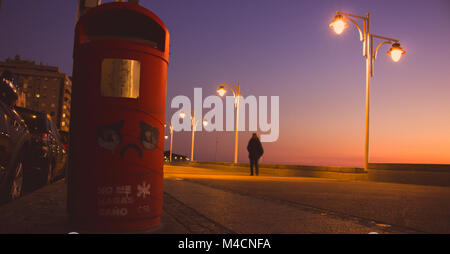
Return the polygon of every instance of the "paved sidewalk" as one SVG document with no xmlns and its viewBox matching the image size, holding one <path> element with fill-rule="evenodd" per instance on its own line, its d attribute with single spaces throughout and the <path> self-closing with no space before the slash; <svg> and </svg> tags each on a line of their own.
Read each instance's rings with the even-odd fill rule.
<svg viewBox="0 0 450 254">
<path fill-rule="evenodd" d="M 21 198 L 13 202 L 5 204 L 0 206 L 0 234 L 65 234 L 71 232 L 68 226 L 68 216 L 66 210 L 66 184 L 64 178 L 50 185 L 45 186 L 25 195 Z M 176 221 L 185 221 L 190 209 L 176 200 L 165 194 L 163 206 L 162 222 L 161 226 L 149 230 L 145 232 L 125 232 L 129 233 L 173 234 L 196 233 L 209 233 L 214 231 L 208 230 L 207 225 L 202 225 L 201 222 L 191 221 L 188 223 L 181 224 Z M 182 219 L 173 217 L 178 213 L 184 214 Z M 194 231 L 195 227 L 195 223 L 199 224 Z M 197 217 L 195 214 L 190 217 Z"/>
<path fill-rule="evenodd" d="M 373 183 L 365 185 L 366 181 L 352 181 L 321 178 L 302 177 L 300 189 L 295 186 L 299 179 L 282 170 L 262 170 L 260 177 L 248 177 L 248 169 L 233 168 L 229 167 L 217 169 L 213 168 L 165 166 L 162 222 L 160 226 L 142 232 L 122 232 L 120 233 L 159 234 L 207 234 L 240 233 L 249 231 L 248 225 L 259 226 L 268 224 L 263 222 L 276 220 L 261 218 L 270 213 L 259 213 L 259 209 L 270 210 L 265 208 L 270 207 L 274 213 L 278 213 L 283 209 L 288 209 L 284 213 L 292 212 L 291 216 L 299 216 L 299 210 L 304 212 L 296 222 L 309 222 L 314 228 L 319 225 L 324 233 L 341 231 L 322 227 L 341 225 L 345 229 L 353 229 L 359 224 L 366 226 L 361 232 L 365 232 L 374 225 L 385 225 L 387 221 L 394 225 L 407 225 L 398 232 L 408 233 L 410 228 L 423 228 L 424 232 L 447 232 L 448 204 L 449 189 L 447 187 L 393 184 L 389 183 Z M 65 180 L 64 179 L 25 194 L 22 198 L 8 204 L 0 205 L 0 234 L 66 234 L 72 231 L 68 225 L 68 216 L 66 210 L 67 197 Z M 249 203 L 255 204 L 255 213 L 260 220 L 256 223 L 248 224 L 241 222 L 254 217 L 253 215 L 243 216 L 242 208 L 248 208 Z M 230 220 L 224 218 L 234 215 L 235 227 L 230 226 Z M 313 226 L 309 216 L 320 217 Z M 354 223 L 364 218 L 370 225 Z M 294 231 L 285 229 L 279 232 L 300 232 L 297 227 Z M 358 191 L 350 192 L 341 190 L 348 187 Z M 312 230 L 307 231 L 303 224 L 300 228 L 305 232 L 317 232 Z M 281 221 L 276 225 L 295 225 Z M 260 232 L 272 232 L 273 226 Z M 293 188 L 299 191 L 296 195 L 288 188 Z M 388 190 L 380 189 L 380 186 L 389 186 Z M 336 198 L 350 203 L 336 202 Z M 284 182 L 276 186 L 271 182 Z M 341 211 L 343 216 L 337 217 L 337 212 Z M 438 222 L 439 218 L 445 219 L 444 223 Z M 272 216 L 278 220 L 287 218 Z M 376 233 L 385 231 L 375 228 Z M 313 210 L 319 206 L 326 209 Z M 259 232 L 253 227 L 250 232 Z M 366 204 L 370 199 L 375 203 Z M 209 196 L 210 205 L 206 203 Z M 391 228 L 389 232 L 397 232 Z M 284 195 L 281 199 L 278 195 Z M 264 181 L 256 184 L 260 180 Z"/>
</svg>

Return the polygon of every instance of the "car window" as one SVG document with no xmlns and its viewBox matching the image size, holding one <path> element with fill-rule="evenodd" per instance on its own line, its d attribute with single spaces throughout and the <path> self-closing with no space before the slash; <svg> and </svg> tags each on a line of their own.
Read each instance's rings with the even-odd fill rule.
<svg viewBox="0 0 450 254">
<path fill-rule="evenodd" d="M 48 115 L 47 119 L 49 127 L 50 131 L 51 129 L 52 134 L 57 141 L 59 142 L 60 138 L 59 140 L 59 134 L 55 125 L 53 122 L 54 121 L 51 121 L 49 116 Z"/>
<path fill-rule="evenodd" d="M 23 119 L 19 113 L 14 109 L 12 109 L 11 112 L 12 112 L 12 116 L 10 117 L 12 117 L 17 121 L 22 122 L 22 118 Z"/>
<path fill-rule="evenodd" d="M 44 120 L 40 114 L 36 114 L 32 112 L 24 111 L 19 111 L 22 117 L 26 123 L 31 133 L 42 133 L 47 132 L 46 123 L 45 118 Z"/>
<path fill-rule="evenodd" d="M 68 133 L 66 132 L 59 132 L 59 136 L 62 143 L 67 144 L 68 144 Z"/>
<path fill-rule="evenodd" d="M 8 132 L 7 128 L 7 124 L 6 123 L 7 117 L 4 106 L 3 106 L 1 102 L 0 103 L 0 132 L 6 133 Z"/>
</svg>

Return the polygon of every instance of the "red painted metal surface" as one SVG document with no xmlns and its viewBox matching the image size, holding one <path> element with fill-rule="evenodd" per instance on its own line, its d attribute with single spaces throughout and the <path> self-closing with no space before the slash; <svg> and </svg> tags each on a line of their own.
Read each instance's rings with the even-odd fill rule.
<svg viewBox="0 0 450 254">
<path fill-rule="evenodd" d="M 108 3 L 92 9 L 81 17 L 76 27 L 75 37 L 72 98 L 69 154 L 68 189 L 68 208 L 71 224 L 79 229 L 108 232 L 113 231 L 134 231 L 146 229 L 160 224 L 160 217 L 162 210 L 164 126 L 165 116 L 166 81 L 169 51 L 169 34 L 163 22 L 152 12 L 138 5 L 129 3 Z M 101 96 L 102 64 L 103 59 L 124 59 L 138 61 L 140 66 L 139 98 L 125 98 Z M 147 31 L 159 26 L 164 37 L 159 48 L 144 39 L 150 38 L 159 38 L 158 35 L 144 36 Z M 143 36 L 136 38 L 136 33 L 121 35 L 119 31 L 126 32 L 126 27 L 134 31 L 142 31 Z M 119 29 L 103 27 L 114 26 L 124 26 Z M 130 16 L 139 18 L 125 19 Z"/>
</svg>

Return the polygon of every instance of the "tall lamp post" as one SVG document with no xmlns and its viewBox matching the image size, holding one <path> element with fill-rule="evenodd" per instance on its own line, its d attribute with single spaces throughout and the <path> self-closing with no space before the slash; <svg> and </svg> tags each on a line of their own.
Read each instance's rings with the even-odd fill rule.
<svg viewBox="0 0 450 254">
<path fill-rule="evenodd" d="M 222 97 L 226 94 L 227 90 L 227 89 L 231 90 L 235 99 L 236 117 L 236 121 L 235 140 L 235 147 L 234 160 L 234 164 L 238 163 L 237 162 L 238 154 L 238 130 L 239 116 L 240 98 L 241 94 L 240 87 L 240 82 L 236 85 L 224 84 L 219 86 L 218 90 L 217 88 L 217 93 Z"/>
<path fill-rule="evenodd" d="M 363 44 L 363 55 L 366 59 L 366 107 L 365 130 L 365 146 L 364 169 L 367 173 L 368 167 L 369 143 L 369 111 L 370 99 L 370 78 L 374 75 L 373 68 L 374 60 L 376 59 L 378 51 L 383 44 L 392 44 L 391 49 L 387 52 L 391 57 L 394 62 L 398 62 L 402 55 L 406 53 L 400 46 L 399 40 L 382 36 L 375 35 L 370 33 L 370 15 L 368 11 L 365 17 L 337 11 L 334 19 L 329 26 L 338 34 L 342 33 L 348 25 L 347 21 L 349 21 L 355 25 L 359 32 L 360 40 Z M 382 40 L 374 50 L 373 47 L 373 38 Z M 363 29 L 359 26 L 357 22 L 351 18 L 355 18 L 363 20 Z"/>
<path fill-rule="evenodd" d="M 195 112 L 194 110 L 194 112 L 191 116 L 192 135 L 191 150 L 191 154 L 190 161 L 195 161 L 193 160 L 194 152 L 194 143 L 195 133 L 196 127 L 199 121 L 203 119 L 199 118 L 201 119 L 196 119 Z M 180 116 L 183 120 L 186 115 L 184 112 L 183 112 L 182 113 L 181 111 Z M 203 120 L 203 125 L 206 126 L 208 125 L 208 121 L 207 120 Z"/>
<path fill-rule="evenodd" d="M 169 162 L 172 162 L 172 151 L 173 135 L 173 126 L 171 125 L 169 126 L 170 134 L 170 143 Z M 166 137 L 165 135 L 165 139 L 168 139 L 167 135 Z M 166 128 L 166 125 L 165 126 Z"/>
</svg>

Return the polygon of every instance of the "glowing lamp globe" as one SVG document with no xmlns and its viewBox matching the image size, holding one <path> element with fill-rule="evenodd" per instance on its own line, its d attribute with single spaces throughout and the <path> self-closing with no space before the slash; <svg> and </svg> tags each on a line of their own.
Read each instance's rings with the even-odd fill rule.
<svg viewBox="0 0 450 254">
<path fill-rule="evenodd" d="M 336 15 L 333 21 L 329 24 L 330 28 L 331 28 L 336 32 L 334 33 L 338 34 L 338 35 L 342 33 L 348 25 L 348 24 L 344 19 L 342 15 Z"/>
<path fill-rule="evenodd" d="M 226 93 L 226 88 L 225 90 L 224 86 L 220 86 L 217 90 L 217 92 L 219 95 L 219 96 L 223 97 Z"/>
<path fill-rule="evenodd" d="M 399 43 L 393 43 L 391 49 L 386 53 L 391 56 L 391 57 L 394 62 L 398 62 L 401 58 L 406 52 L 406 51 L 402 49 Z"/>
</svg>

